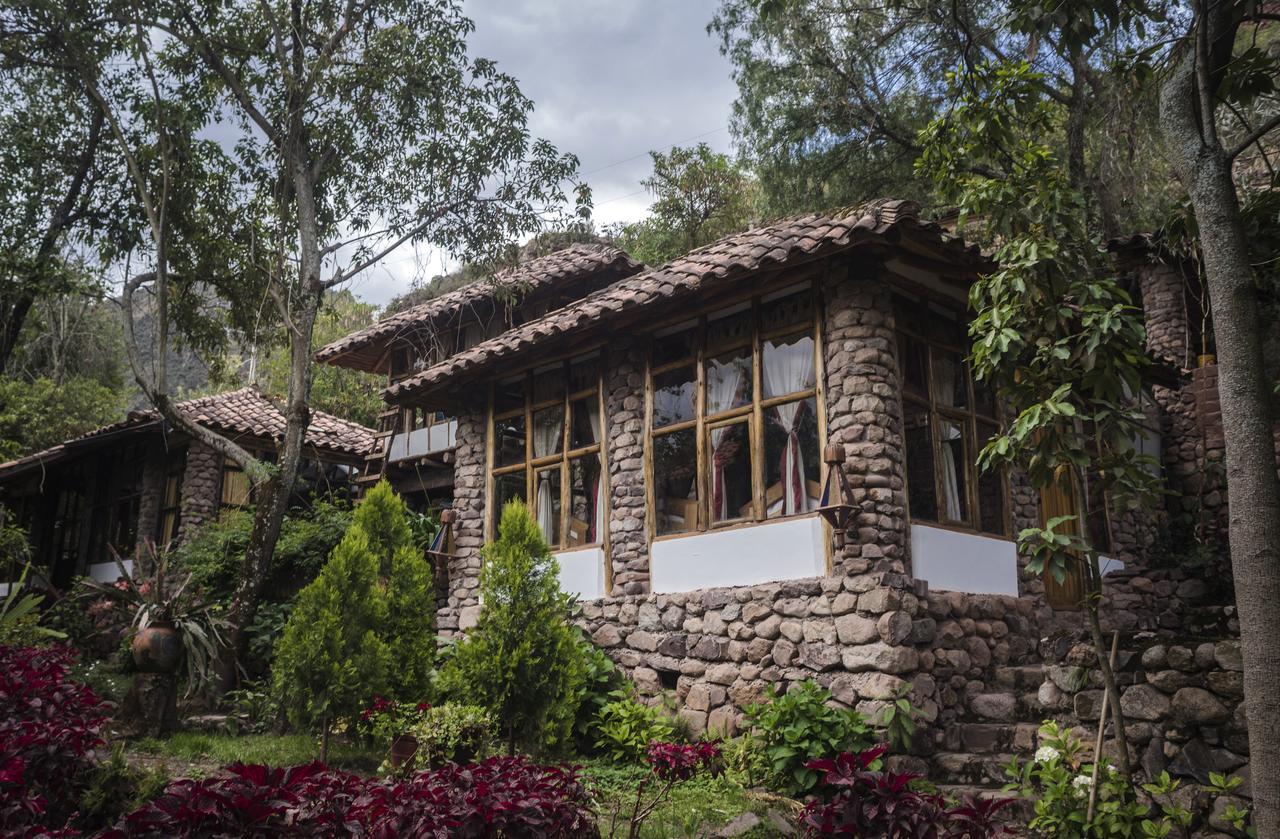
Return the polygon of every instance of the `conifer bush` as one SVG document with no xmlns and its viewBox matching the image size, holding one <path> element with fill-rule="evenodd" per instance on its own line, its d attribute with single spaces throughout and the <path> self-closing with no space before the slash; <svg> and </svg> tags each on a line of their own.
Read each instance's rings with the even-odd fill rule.
<svg viewBox="0 0 1280 839">
<path fill-rule="evenodd" d="M 510 754 L 520 747 L 533 751 L 563 749 L 569 742 L 574 714 L 563 712 L 563 707 L 579 698 L 584 666 L 568 616 L 572 603 L 559 589 L 558 567 L 534 519 L 523 504 L 514 500 L 503 507 L 497 539 L 484 547 L 480 584 L 483 608 L 478 622 L 463 641 L 441 675 L 445 691 L 456 701 L 483 706 L 495 717 Z"/>
</svg>

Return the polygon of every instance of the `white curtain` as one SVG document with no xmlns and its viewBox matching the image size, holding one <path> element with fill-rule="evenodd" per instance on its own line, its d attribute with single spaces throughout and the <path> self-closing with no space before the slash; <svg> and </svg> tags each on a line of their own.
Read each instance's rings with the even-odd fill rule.
<svg viewBox="0 0 1280 839">
<path fill-rule="evenodd" d="M 557 451 L 562 440 L 563 424 L 563 411 L 552 410 L 534 413 L 533 444 L 533 457 L 538 458 L 553 454 Z M 548 471 L 540 471 L 538 475 L 537 500 L 537 520 L 545 538 L 550 542 L 553 538 L 555 526 L 551 483 Z"/>
<path fill-rule="evenodd" d="M 763 370 L 766 390 L 773 397 L 806 389 L 811 386 L 814 374 L 813 344 L 802 339 L 793 344 L 766 343 Z M 807 510 L 806 478 L 797 430 L 803 402 L 798 401 L 777 406 L 774 410 L 787 436 L 781 467 L 783 489 L 781 514 L 790 516 Z"/>
<path fill-rule="evenodd" d="M 734 359 L 726 364 L 714 359 L 707 371 L 707 412 L 709 416 L 732 408 L 745 378 L 745 373 L 741 359 Z M 734 426 L 724 426 L 712 430 L 710 437 L 712 448 L 712 472 L 713 478 L 712 507 L 717 521 L 729 520 L 728 498 L 724 488 L 723 444 Z"/>
<path fill-rule="evenodd" d="M 678 390 L 668 388 L 656 391 L 654 395 L 654 405 L 655 427 L 660 427 L 676 421 L 682 417 L 693 417 L 693 411 L 695 382 L 687 382 L 682 384 Z"/>
<path fill-rule="evenodd" d="M 594 494 L 595 502 L 591 524 L 587 538 L 588 542 L 598 541 L 603 537 L 604 484 L 602 472 L 602 459 L 601 455 L 595 455 L 597 463 Z M 594 442 L 603 444 L 599 401 L 595 398 L 589 398 L 586 402 L 589 424 L 591 429 Z"/>
<path fill-rule="evenodd" d="M 951 442 L 961 440 L 962 436 L 960 429 L 951 423 L 941 423 L 942 443 L 941 447 L 942 455 L 944 500 L 947 518 L 954 520 L 962 520 L 962 514 L 960 503 L 960 497 L 961 489 L 954 448 Z"/>
</svg>

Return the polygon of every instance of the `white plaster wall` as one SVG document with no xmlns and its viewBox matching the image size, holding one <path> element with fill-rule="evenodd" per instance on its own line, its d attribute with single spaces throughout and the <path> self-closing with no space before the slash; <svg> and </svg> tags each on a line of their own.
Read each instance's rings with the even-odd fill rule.
<svg viewBox="0 0 1280 839">
<path fill-rule="evenodd" d="M 99 582 L 115 582 L 119 577 L 119 570 L 114 562 L 92 564 L 88 566 L 88 576 L 92 579 Z M 133 566 L 133 560 L 129 559 L 125 559 L 121 562 L 127 570 L 132 574 Z"/>
<path fill-rule="evenodd" d="M 930 589 L 985 594 L 1018 595 L 1018 569 L 1015 543 L 1008 540 L 916 524 L 911 524 L 911 554 L 914 577 L 928 581 Z"/>
<path fill-rule="evenodd" d="M 605 559 L 603 548 L 593 547 L 555 553 L 559 568 L 559 577 L 561 590 L 567 593 L 573 593 L 581 600 L 603 597 L 605 593 L 604 563 Z"/>
<path fill-rule="evenodd" d="M 456 443 L 457 420 L 451 419 L 446 422 L 394 435 L 391 439 L 388 455 L 389 461 L 394 462 L 409 457 L 421 456 L 453 448 Z"/>
<path fill-rule="evenodd" d="M 689 591 L 705 588 L 752 585 L 766 582 L 825 575 L 825 548 L 827 536 L 823 521 L 814 515 L 652 542 L 651 547 L 651 586 L 655 593 Z"/>
</svg>

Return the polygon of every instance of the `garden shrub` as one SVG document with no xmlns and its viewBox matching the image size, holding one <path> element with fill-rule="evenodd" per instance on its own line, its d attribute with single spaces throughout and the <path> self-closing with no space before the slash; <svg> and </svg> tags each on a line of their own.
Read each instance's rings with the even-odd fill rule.
<svg viewBox="0 0 1280 839">
<path fill-rule="evenodd" d="M 573 625 L 577 646 L 582 659 L 583 675 L 573 696 L 565 705 L 573 709 L 573 737 L 575 747 L 579 753 L 590 753 L 596 748 L 596 727 L 601 710 L 615 699 L 614 695 L 625 683 L 619 670 L 610 658 L 590 641 L 580 627 Z"/>
<path fill-rule="evenodd" d="M 877 771 L 886 746 L 881 745 L 858 753 L 844 752 L 834 758 L 810 761 L 808 766 L 818 774 L 817 785 L 826 800 L 818 799 L 809 803 L 802 812 L 801 823 L 808 836 L 867 837 L 912 837 L 916 839 L 980 839 L 1013 833 L 998 820 L 999 812 L 1012 803 L 1013 799 L 977 799 L 967 796 L 960 804 L 950 805 L 941 795 L 913 788 L 912 783 L 919 775 Z"/>
<path fill-rule="evenodd" d="M 123 748 L 117 746 L 108 759 L 97 765 L 89 775 L 85 789 L 79 801 L 76 824 L 81 830 L 94 830 L 111 826 L 122 816 L 145 804 L 160 794 L 168 782 L 167 776 L 159 770 L 143 770 L 131 766 L 125 758 Z"/>
<path fill-rule="evenodd" d="M 386 605 L 378 586 L 378 565 L 364 531 L 353 527 L 343 538 L 318 577 L 301 592 L 277 648 L 273 676 L 274 689 L 293 724 L 306 727 L 321 723 L 325 730 L 336 719 L 355 717 L 367 697 L 386 690 L 389 653 L 378 632 L 386 619 Z"/>
<path fill-rule="evenodd" d="M 645 756 L 651 743 L 673 739 L 674 729 L 671 719 L 658 708 L 646 705 L 638 701 L 628 690 L 618 690 L 612 696 L 612 700 L 600 708 L 595 725 L 597 735 L 596 746 L 603 753 L 616 762 L 635 762 Z"/>
<path fill-rule="evenodd" d="M 486 755 L 492 748 L 496 731 L 494 721 L 486 710 L 478 706 L 447 703 L 427 709 L 418 722 L 409 728 L 409 734 L 417 740 L 418 746 L 414 761 L 415 766 L 422 768 L 435 768 L 450 762 L 462 764 L 470 763 Z"/>
<path fill-rule="evenodd" d="M 812 681 L 797 683 L 787 694 L 780 695 L 770 686 L 766 702 L 750 705 L 745 710 L 745 718 L 754 738 L 758 739 L 768 785 L 777 791 L 796 796 L 808 794 L 818 782 L 818 771 L 808 765 L 812 760 L 831 757 L 843 752 L 860 752 L 872 746 L 872 731 L 864 716 L 856 711 L 835 706 L 828 691 Z"/>
<path fill-rule="evenodd" d="M 476 626 L 470 631 L 441 675 L 446 695 L 484 706 L 495 716 L 510 754 L 518 745 L 536 752 L 568 747 L 574 714 L 564 712 L 581 687 L 584 665 L 568 620 L 571 598 L 560 591 L 557 565 L 534 519 L 522 503 L 513 500 L 503 508 L 497 539 L 484 547 L 480 580 L 481 600 L 485 604 Z"/>
<path fill-rule="evenodd" d="M 413 836 L 485 837 L 579 839 L 598 837 L 589 806 L 589 795 L 574 769 L 538 766 L 517 758 L 493 758 L 472 766 L 450 765 L 403 780 L 379 781 L 329 769 L 317 763 L 283 769 L 237 764 L 212 779 L 174 781 L 154 800 L 120 820 L 102 839 L 228 836 L 260 838 L 272 837 Z"/>
<path fill-rule="evenodd" d="M 66 678 L 75 653 L 67 647 L 32 648 L 0 647 L 0 832 L 20 833 L 31 827 L 61 828 L 74 810 L 93 767 L 94 750 L 102 745 L 100 731 L 106 716 L 106 706 L 89 688 Z"/>
</svg>

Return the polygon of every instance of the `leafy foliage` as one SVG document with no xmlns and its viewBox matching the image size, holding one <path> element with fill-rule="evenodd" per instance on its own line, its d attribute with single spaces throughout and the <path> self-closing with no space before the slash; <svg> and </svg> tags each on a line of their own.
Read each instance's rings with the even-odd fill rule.
<svg viewBox="0 0 1280 839">
<path fill-rule="evenodd" d="M 0 460 L 7 460 L 50 447 L 120 419 L 124 408 L 123 392 L 86 378 L 70 377 L 59 383 L 45 377 L 31 380 L 0 376 Z"/>
<path fill-rule="evenodd" d="M 868 837 L 873 836 L 908 836 L 923 839 L 983 839 L 1013 833 L 997 817 L 1001 810 L 1013 803 L 1013 799 L 989 799 L 966 797 L 959 805 L 948 805 L 943 796 L 914 789 L 912 783 L 920 776 L 878 770 L 886 746 L 881 745 L 858 753 L 844 752 L 833 758 L 810 761 L 809 768 L 819 773 L 822 797 L 809 803 L 802 814 L 802 824 L 808 836 Z"/>
<path fill-rule="evenodd" d="M 379 633 L 387 614 L 387 605 L 378 588 L 378 559 L 363 528 L 350 527 L 317 578 L 299 594 L 283 636 L 277 644 L 273 675 L 274 689 L 293 724 L 301 726 L 330 725 L 336 718 L 354 718 L 370 695 L 386 691 L 390 654 Z"/>
<path fill-rule="evenodd" d="M 767 702 L 750 705 L 745 710 L 745 719 L 765 758 L 768 785 L 778 791 L 797 796 L 809 793 L 819 782 L 819 772 L 809 765 L 812 760 L 832 757 L 842 752 L 857 752 L 870 747 L 872 732 L 863 715 L 854 710 L 834 707 L 829 692 L 814 682 L 806 681 L 793 687 L 790 692 L 779 696 L 774 688 L 770 688 Z"/>
<path fill-rule="evenodd" d="M 635 762 L 645 756 L 651 743 L 671 739 L 675 731 L 670 718 L 657 707 L 643 704 L 636 699 L 631 691 L 619 690 L 612 694 L 612 700 L 600 708 L 594 726 L 597 737 L 595 746 L 613 760 L 619 762 Z"/>
<path fill-rule="evenodd" d="M 9 583 L 9 590 L 0 604 L 0 646 L 29 647 L 66 639 L 66 634 L 58 630 L 40 625 L 41 614 L 39 608 L 44 600 L 44 596 L 30 591 L 25 585 L 31 566 L 25 566 L 18 579 Z"/>
<path fill-rule="evenodd" d="M 698 247 L 749 227 L 754 211 L 755 184 L 751 177 L 726 155 L 714 152 L 704 143 L 692 148 L 673 147 L 669 152 L 650 152 L 654 172 L 641 182 L 655 198 L 648 217 L 641 221 L 620 226 L 616 232 L 617 244 L 640 261 L 650 265 L 658 265 Z"/>
<path fill-rule="evenodd" d="M 38 827 L 57 829 L 65 825 L 87 783 L 92 766 L 93 751 L 103 743 L 100 734 L 107 708 L 90 689 L 67 678 L 75 653 L 66 647 L 28 648 L 0 646 L 0 831 L 19 833 Z"/>
<path fill-rule="evenodd" d="M 573 697 L 566 702 L 566 708 L 573 708 L 573 736 L 576 749 L 582 754 L 590 753 L 596 746 L 596 728 L 602 709 L 616 698 L 615 692 L 622 688 L 624 681 L 620 671 L 609 657 L 589 640 L 581 628 L 574 624 L 573 629 L 577 637 L 577 646 L 583 662 L 583 677 Z"/>
<path fill-rule="evenodd" d="M 497 539 L 484 546 L 480 585 L 483 608 L 478 621 L 441 672 L 445 694 L 485 707 L 494 715 L 510 752 L 518 745 L 535 750 L 566 747 L 571 733 L 573 714 L 555 715 L 557 706 L 568 702 L 577 692 L 583 677 L 583 663 L 573 631 L 568 624 L 570 601 L 559 589 L 557 565 L 534 519 L 523 504 L 511 501 L 503 508 Z"/>
<path fill-rule="evenodd" d="M 496 732 L 494 720 L 488 712 L 477 706 L 452 703 L 429 707 L 407 731 L 418 743 L 413 765 L 425 768 L 437 768 L 447 763 L 467 764 L 486 756 L 492 749 Z"/>
<path fill-rule="evenodd" d="M 403 780 L 376 781 L 329 769 L 319 763 L 276 769 L 260 765 L 235 764 L 214 779 L 173 781 L 158 798 L 122 819 L 103 839 L 183 836 L 295 837 L 364 835 L 377 836 L 438 835 L 443 828 L 450 837 L 489 837 L 583 839 L 597 835 L 588 809 L 588 793 L 573 769 L 537 766 L 518 758 L 495 758 L 469 766 L 450 765 Z"/>
</svg>

